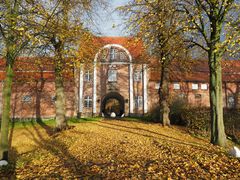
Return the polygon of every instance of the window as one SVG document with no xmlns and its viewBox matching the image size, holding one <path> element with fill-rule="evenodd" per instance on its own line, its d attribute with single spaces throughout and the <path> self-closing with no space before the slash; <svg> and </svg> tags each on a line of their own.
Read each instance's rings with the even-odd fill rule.
<svg viewBox="0 0 240 180">
<path fill-rule="evenodd" d="M 84 75 L 84 81 L 89 81 L 87 82 L 91 81 L 92 77 L 92 75 L 90 71 L 86 71 Z"/>
<path fill-rule="evenodd" d="M 142 75 L 141 71 L 135 71 L 134 74 L 134 81 L 141 81 L 142 79 Z"/>
<path fill-rule="evenodd" d="M 201 97 L 201 94 L 195 94 L 195 99 L 201 99 L 202 95 Z"/>
<path fill-rule="evenodd" d="M 142 96 L 136 96 L 135 99 L 135 107 L 138 108 L 142 107 L 143 100 Z"/>
<path fill-rule="evenodd" d="M 120 52 L 120 60 L 124 60 L 125 58 L 125 56 L 124 52 Z"/>
<path fill-rule="evenodd" d="M 56 95 L 55 95 L 51 97 L 51 101 L 54 102 L 58 99 L 57 98 Z"/>
<path fill-rule="evenodd" d="M 208 85 L 206 84 L 201 84 L 201 89 L 203 90 L 207 90 L 208 89 Z"/>
<path fill-rule="evenodd" d="M 176 90 L 180 90 L 180 84 L 178 83 L 174 83 L 173 85 L 173 89 Z"/>
<path fill-rule="evenodd" d="M 117 55 L 117 50 L 113 48 L 111 48 L 110 51 L 110 60 L 115 60 Z"/>
<path fill-rule="evenodd" d="M 107 49 L 104 49 L 102 52 L 102 61 L 105 61 L 107 59 L 107 55 L 108 53 Z"/>
<path fill-rule="evenodd" d="M 92 98 L 90 96 L 86 96 L 84 100 L 84 107 L 88 108 L 92 107 Z"/>
<path fill-rule="evenodd" d="M 23 96 L 22 101 L 26 103 L 32 102 L 31 101 L 32 99 L 30 95 L 27 95 Z"/>
<path fill-rule="evenodd" d="M 202 95 L 200 94 L 195 94 L 195 99 L 196 105 L 200 106 L 201 104 Z"/>
<path fill-rule="evenodd" d="M 108 73 L 108 81 L 111 82 L 116 82 L 117 80 L 117 71 L 115 70 L 109 70 Z"/>
<path fill-rule="evenodd" d="M 185 94 L 182 93 L 177 96 L 181 99 L 186 99 L 187 98 L 186 94 Z"/>
<path fill-rule="evenodd" d="M 227 101 L 228 105 L 229 108 L 234 108 L 235 106 L 235 99 L 233 95 L 229 95 L 227 99 L 228 103 Z"/>
<path fill-rule="evenodd" d="M 155 89 L 159 89 L 160 87 L 160 83 L 156 83 L 155 85 Z"/>
<path fill-rule="evenodd" d="M 198 84 L 194 83 L 192 83 L 192 90 L 198 90 Z"/>
</svg>

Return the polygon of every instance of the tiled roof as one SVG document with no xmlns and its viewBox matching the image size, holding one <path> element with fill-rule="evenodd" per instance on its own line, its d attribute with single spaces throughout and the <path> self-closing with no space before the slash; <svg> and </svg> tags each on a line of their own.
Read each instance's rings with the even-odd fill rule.
<svg viewBox="0 0 240 180">
<path fill-rule="evenodd" d="M 14 75 L 15 73 L 14 79 L 17 80 L 24 80 L 28 79 L 29 80 L 46 79 L 52 81 L 55 79 L 54 66 L 54 62 L 53 60 L 49 58 L 29 57 L 18 57 L 16 61 L 14 67 Z M 73 79 L 73 68 L 66 63 L 64 75 L 64 77 L 69 79 Z M 6 61 L 2 58 L 0 60 L 0 80 L 3 80 L 5 77 L 5 65 Z"/>
<path fill-rule="evenodd" d="M 181 66 L 173 66 L 173 67 L 170 72 L 170 80 L 173 81 L 179 81 L 204 82 L 208 82 L 209 80 L 209 72 L 208 61 L 199 60 L 194 62 L 193 62 L 187 70 L 180 70 L 179 67 Z M 240 60 L 223 60 L 222 63 L 222 69 L 223 81 L 230 82 L 240 82 Z M 150 81 L 159 81 L 160 79 L 160 72 L 158 71 L 151 71 L 150 74 Z"/>
<path fill-rule="evenodd" d="M 124 47 L 129 51 L 132 56 L 133 60 L 133 62 L 139 62 L 145 58 L 146 56 L 146 55 L 142 41 L 133 37 L 96 37 L 97 42 L 99 42 L 103 46 L 109 44 L 116 44 L 120 45 Z"/>
</svg>

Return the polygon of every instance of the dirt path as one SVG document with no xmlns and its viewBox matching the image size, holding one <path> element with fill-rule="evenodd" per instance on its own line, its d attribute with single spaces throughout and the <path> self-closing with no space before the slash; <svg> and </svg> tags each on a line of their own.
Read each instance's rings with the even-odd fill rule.
<svg viewBox="0 0 240 180">
<path fill-rule="evenodd" d="M 208 140 L 204 140 L 192 137 L 188 134 L 176 127 L 164 128 L 157 124 L 128 121 L 102 120 L 103 121 L 75 124 L 74 128 L 60 134 L 52 136 L 48 136 L 49 129 L 37 126 L 29 127 L 20 130 L 16 130 L 13 135 L 13 143 L 12 160 L 15 161 L 13 170 L 15 173 L 13 177 L 20 179 L 31 179 L 35 178 L 42 179 L 77 179 L 81 178 L 104 179 L 164 179 L 169 177 L 173 178 L 208 179 L 212 178 L 233 179 L 240 179 L 240 160 L 228 157 L 225 153 L 223 149 L 217 148 L 209 144 Z"/>
</svg>

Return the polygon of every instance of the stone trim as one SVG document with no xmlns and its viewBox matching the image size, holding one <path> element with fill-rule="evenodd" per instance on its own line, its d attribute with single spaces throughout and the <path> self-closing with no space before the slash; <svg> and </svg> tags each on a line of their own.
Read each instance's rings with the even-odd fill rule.
<svg viewBox="0 0 240 180">
<path fill-rule="evenodd" d="M 143 101 L 144 105 L 143 103 L 144 109 L 144 114 L 148 113 L 148 86 L 147 71 L 147 66 L 145 63 L 143 66 Z"/>
<path fill-rule="evenodd" d="M 96 110 L 97 96 L 97 70 L 96 63 L 94 63 L 94 67 L 93 78 L 93 114 L 94 116 L 97 112 Z"/>
<path fill-rule="evenodd" d="M 84 84 L 83 77 L 83 72 L 82 67 L 80 67 L 79 80 L 79 112 L 82 113 L 83 111 L 83 82 Z"/>
<path fill-rule="evenodd" d="M 134 113 L 133 111 L 134 109 L 134 104 L 133 89 L 133 66 L 131 63 L 129 66 L 129 113 L 130 115 Z"/>
</svg>

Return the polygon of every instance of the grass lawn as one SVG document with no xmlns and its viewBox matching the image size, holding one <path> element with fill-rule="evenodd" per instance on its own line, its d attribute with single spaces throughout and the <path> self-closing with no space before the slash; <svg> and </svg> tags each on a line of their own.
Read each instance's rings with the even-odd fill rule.
<svg viewBox="0 0 240 180">
<path fill-rule="evenodd" d="M 179 178 L 186 179 L 212 179 L 240 179 L 240 159 L 233 158 L 228 156 L 225 149 L 214 146 L 210 144 L 208 139 L 194 137 L 186 133 L 184 129 L 176 126 L 162 128 L 159 124 L 147 123 L 134 120 L 129 121 L 92 119 L 85 119 L 79 120 L 75 119 L 70 121 L 72 128 L 61 133 L 54 133 L 53 129 L 54 125 L 53 120 L 36 123 L 32 122 L 18 123 L 10 130 L 11 149 L 10 154 L 10 166 L 0 169 L 0 179 L 7 179 L 89 179 L 164 179 L 169 177 L 175 179 Z"/>
</svg>

